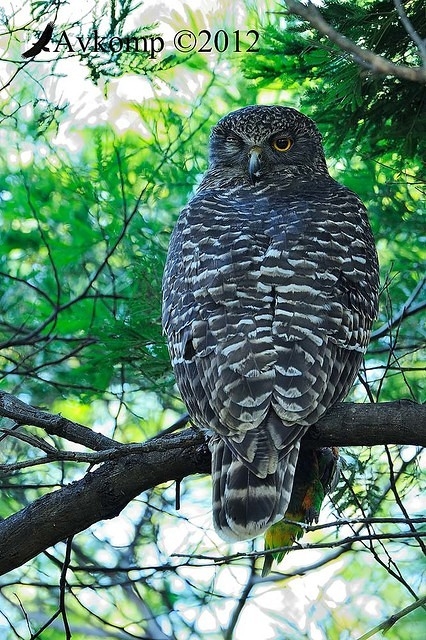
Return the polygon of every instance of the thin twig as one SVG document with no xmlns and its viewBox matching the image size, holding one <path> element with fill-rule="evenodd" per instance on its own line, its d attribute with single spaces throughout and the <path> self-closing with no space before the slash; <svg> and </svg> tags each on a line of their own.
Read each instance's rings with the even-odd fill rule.
<svg viewBox="0 0 426 640">
<path fill-rule="evenodd" d="M 73 536 L 70 536 L 67 540 L 66 544 L 66 548 L 65 555 L 61 572 L 60 580 L 59 585 L 60 588 L 59 607 L 61 613 L 64 626 L 66 640 L 70 640 L 72 636 L 68 620 L 65 601 L 67 583 L 66 576 L 70 563 Z"/>
<path fill-rule="evenodd" d="M 424 596 L 405 608 L 394 614 L 390 617 L 369 631 L 358 638 L 358 640 L 367 640 L 376 634 L 380 632 L 384 633 L 390 629 L 393 625 L 403 617 L 421 606 L 424 607 L 426 603 L 426 596 Z"/>
<path fill-rule="evenodd" d="M 256 558 L 251 558 L 250 569 L 250 573 L 247 581 L 238 600 L 237 605 L 232 613 L 228 622 L 227 628 L 224 634 L 224 640 L 232 640 L 234 636 L 234 632 L 240 616 L 246 604 L 250 594 L 256 582 L 255 562 Z"/>
<path fill-rule="evenodd" d="M 404 8 L 400 0 L 393 0 L 396 9 L 403 25 L 408 34 L 412 40 L 417 46 L 424 65 L 426 67 L 426 39 L 423 39 L 420 35 L 415 29 Z"/>
<path fill-rule="evenodd" d="M 389 330 L 397 325 L 405 318 L 415 314 L 426 308 L 426 301 L 419 302 L 416 306 L 413 304 L 416 299 L 426 284 L 426 276 L 418 283 L 399 311 L 386 323 L 371 333 L 371 340 L 375 340 L 387 334 Z"/>
<path fill-rule="evenodd" d="M 379 541 L 382 540 L 396 540 L 412 538 L 419 536 L 426 538 L 426 532 L 413 534 L 410 532 L 400 532 L 390 533 L 347 536 L 341 540 L 320 543 L 300 543 L 278 547 L 273 549 L 253 552 L 240 552 L 220 557 L 201 554 L 187 554 L 173 553 L 170 557 L 185 558 L 190 561 L 204 561 L 209 564 L 204 565 L 199 563 L 193 565 L 189 562 L 187 566 L 211 566 L 211 563 L 218 566 L 224 564 L 229 564 L 236 560 L 264 557 L 262 556 L 266 555 L 291 551 L 291 552 L 322 549 L 331 549 L 353 544 L 357 542 L 363 542 L 369 540 Z"/>
<path fill-rule="evenodd" d="M 407 523 L 411 531 L 415 534 L 417 531 L 412 522 L 410 522 L 409 515 L 398 492 L 396 482 L 394 470 L 394 466 L 390 451 L 388 445 L 385 445 L 385 451 L 387 456 L 389 468 L 390 487 L 395 499 L 396 503 L 407 520 Z M 425 556 L 426 554 L 426 546 L 419 536 L 418 541 L 419 545 Z"/>
</svg>

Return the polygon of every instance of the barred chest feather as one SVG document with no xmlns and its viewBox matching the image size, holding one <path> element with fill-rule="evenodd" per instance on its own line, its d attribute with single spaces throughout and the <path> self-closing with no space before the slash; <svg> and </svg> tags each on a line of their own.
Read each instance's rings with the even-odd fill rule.
<svg viewBox="0 0 426 640">
<path fill-rule="evenodd" d="M 259 534 L 284 514 L 289 502 L 301 437 L 332 405 L 346 396 L 361 364 L 377 309 L 378 285 L 377 257 L 366 211 L 357 196 L 328 176 L 318 130 L 310 119 L 291 108 L 251 106 L 225 116 L 213 130 L 210 147 L 210 167 L 194 197 L 182 211 L 171 238 L 163 285 L 163 324 L 178 386 L 194 423 L 216 434 L 212 439 L 213 515 L 218 533 L 228 539 L 242 539 Z"/>
</svg>

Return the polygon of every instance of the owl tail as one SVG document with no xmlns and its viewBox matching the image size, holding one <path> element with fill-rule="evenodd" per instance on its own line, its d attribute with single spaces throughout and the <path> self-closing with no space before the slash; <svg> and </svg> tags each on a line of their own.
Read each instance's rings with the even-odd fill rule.
<svg viewBox="0 0 426 640">
<path fill-rule="evenodd" d="M 215 436 L 210 445 L 212 453 L 213 515 L 213 520 L 216 531 L 225 540 L 233 542 L 252 538 L 261 534 L 275 522 L 283 517 L 290 499 L 299 450 L 299 441 L 294 442 L 285 457 L 279 459 L 276 471 L 261 478 L 252 471 L 240 460 L 235 455 L 220 437 Z"/>
</svg>

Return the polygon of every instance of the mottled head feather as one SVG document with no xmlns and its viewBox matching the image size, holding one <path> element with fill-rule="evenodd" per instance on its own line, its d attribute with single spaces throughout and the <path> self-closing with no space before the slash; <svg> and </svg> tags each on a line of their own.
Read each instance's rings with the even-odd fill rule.
<svg viewBox="0 0 426 640">
<path fill-rule="evenodd" d="M 251 148 L 256 145 L 262 147 L 262 162 L 264 175 L 283 167 L 303 167 L 309 167 L 309 172 L 318 171 L 322 173 L 327 171 L 322 145 L 322 137 L 314 122 L 306 116 L 293 108 L 276 105 L 267 106 L 263 105 L 250 105 L 230 113 L 223 117 L 212 129 L 210 140 L 210 168 L 214 169 L 219 166 L 226 166 L 232 168 L 234 172 L 247 173 L 247 156 Z M 273 149 L 271 142 L 278 136 L 287 137 L 292 140 L 292 148 L 286 153 L 281 153 Z M 294 172 L 300 174 L 300 168 Z"/>
<path fill-rule="evenodd" d="M 217 135 L 229 130 L 255 142 L 259 142 L 269 138 L 272 133 L 286 131 L 310 136 L 320 145 L 322 137 L 314 121 L 294 108 L 277 105 L 250 105 L 229 113 L 218 121 L 212 130 L 212 138 Z"/>
</svg>

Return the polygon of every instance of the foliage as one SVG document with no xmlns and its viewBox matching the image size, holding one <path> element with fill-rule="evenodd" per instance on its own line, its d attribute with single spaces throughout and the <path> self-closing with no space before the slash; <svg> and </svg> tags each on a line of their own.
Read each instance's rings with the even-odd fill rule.
<svg viewBox="0 0 426 640">
<path fill-rule="evenodd" d="M 352 152 L 362 150 L 363 157 L 375 159 L 385 154 L 394 154 L 405 164 L 404 160 L 415 156 L 424 157 L 425 151 L 424 132 L 426 124 L 426 86 L 412 82 L 404 82 L 393 76 L 380 76 L 364 68 L 325 37 L 321 36 L 299 18 L 287 15 L 283 2 L 275 19 L 265 25 L 265 39 L 261 55 L 245 59 L 245 73 L 263 87 L 273 82 L 277 86 L 298 88 L 303 81 L 303 104 L 320 124 L 333 153 L 340 149 L 345 139 Z M 414 65 L 421 63 L 419 50 L 404 28 L 391 0 L 346 0 L 340 3 L 334 0 L 326 3 L 322 11 L 324 18 L 340 32 L 356 43 L 394 62 Z M 414 27 L 419 34 L 425 33 L 426 25 L 423 3 L 419 0 L 412 0 L 404 5 Z"/>
<path fill-rule="evenodd" d="M 364 371 L 350 398 L 360 401 L 408 398 L 424 401 L 425 338 L 424 299 L 424 187 L 422 175 L 424 88 L 368 74 L 297 19 L 245 9 L 207 15 L 186 10 L 159 16 L 164 24 L 154 24 L 137 1 L 97 2 L 84 13 L 64 18 L 62 2 L 24 2 L 25 16 L 2 9 L 4 89 L 0 94 L 1 147 L 9 151 L 0 156 L 0 216 L 3 249 L 0 258 L 0 389 L 86 424 L 120 442 L 139 442 L 170 426 L 184 411 L 174 385 L 160 323 L 162 267 L 173 222 L 205 169 L 209 128 L 221 114 L 250 102 L 287 101 L 316 118 L 324 135 L 332 173 L 360 195 L 368 206 L 380 256 L 383 290 L 380 314 Z M 218 540 L 210 526 L 208 478 L 186 478 L 181 487 L 182 511 L 176 511 L 174 487 L 158 487 L 134 500 L 116 520 L 99 524 L 54 547 L 1 580 L 0 629 L 4 638 L 91 638 L 192 638 L 238 640 L 261 623 L 264 637 L 352 639 L 418 598 L 425 586 L 420 558 L 424 549 L 422 524 L 411 520 L 420 515 L 421 452 L 413 447 L 391 447 L 345 451 L 342 479 L 321 520 L 336 521 L 336 526 L 313 530 L 305 539 L 326 548 L 296 549 L 266 581 L 257 576 L 262 560 L 258 541 L 231 549 Z M 258 55 L 132 56 L 66 51 L 28 62 L 20 62 L 25 24 L 30 40 L 48 16 L 57 18 L 57 28 L 86 37 L 95 26 L 107 34 L 159 34 L 166 22 L 174 28 L 204 28 L 206 19 L 232 32 L 242 12 L 246 28 L 265 23 Z M 37 438 L 62 450 L 76 449 L 67 441 L 5 419 L 0 440 L 2 470 L 0 516 L 5 518 L 44 494 L 81 477 L 87 471 L 81 463 L 59 461 L 15 470 L 14 464 L 38 458 Z M 396 18 L 391 2 L 329 2 L 323 14 L 348 36 L 396 60 L 413 61 L 417 52 Z M 389 640 L 420 636 L 425 610 L 417 609 L 387 633 Z M 406 3 L 418 31 L 425 26 L 419 1 Z M 412 533 L 404 539 L 377 539 L 377 534 Z M 242 551 L 242 557 L 228 558 L 230 552 Z"/>
</svg>

